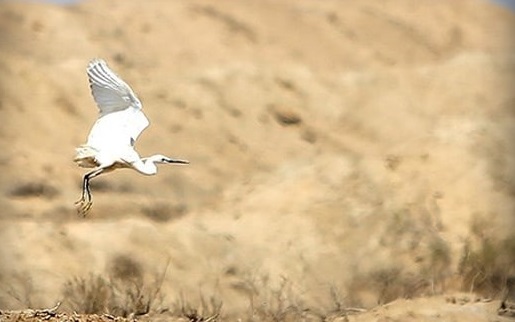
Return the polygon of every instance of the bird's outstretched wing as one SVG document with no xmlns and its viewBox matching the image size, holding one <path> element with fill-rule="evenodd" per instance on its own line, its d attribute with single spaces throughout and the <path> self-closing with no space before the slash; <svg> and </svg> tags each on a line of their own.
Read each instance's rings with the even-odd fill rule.
<svg viewBox="0 0 515 322">
<path fill-rule="evenodd" d="M 100 59 L 93 59 L 89 64 L 87 70 L 91 91 L 100 111 L 100 114 L 103 116 L 110 113 L 123 110 L 129 107 L 142 109 L 141 103 L 127 83 L 126 83 L 108 67 L 105 61 Z"/>
<path fill-rule="evenodd" d="M 92 94 L 97 104 L 100 111 L 100 116 L 91 131 L 88 140 L 88 144 L 97 147 L 106 147 L 111 146 L 133 144 L 143 130 L 149 125 L 149 121 L 143 113 L 141 103 L 127 83 L 126 83 L 107 66 L 106 62 L 100 59 L 94 59 L 89 64 L 87 70 Z"/>
</svg>

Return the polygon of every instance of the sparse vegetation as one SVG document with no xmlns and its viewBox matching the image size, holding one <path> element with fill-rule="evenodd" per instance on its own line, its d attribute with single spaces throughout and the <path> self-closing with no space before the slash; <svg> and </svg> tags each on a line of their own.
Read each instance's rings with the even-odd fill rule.
<svg viewBox="0 0 515 322">
<path fill-rule="evenodd" d="M 161 274 L 156 274 L 153 280 L 149 282 L 145 281 L 144 273 L 141 265 L 129 257 L 122 255 L 118 255 L 112 260 L 108 278 L 98 275 L 92 274 L 87 277 L 77 277 L 65 283 L 63 290 L 64 301 L 67 306 L 75 312 L 89 314 L 111 314 L 116 316 L 131 317 L 148 314 L 152 310 L 160 310 L 159 306 L 163 301 L 164 296 L 161 292 L 161 286 L 163 282 L 166 270 Z"/>
<path fill-rule="evenodd" d="M 428 247 L 429 259 L 425 274 L 428 276 L 428 280 L 431 287 L 431 294 L 438 294 L 444 291 L 446 287 L 446 283 L 450 271 L 451 261 L 451 250 L 448 244 L 440 237 L 437 236 L 431 240 Z"/>
<path fill-rule="evenodd" d="M 155 285 L 150 286 L 133 282 L 108 279 L 101 276 L 93 274 L 85 278 L 75 278 L 64 284 L 63 294 L 66 305 L 75 312 L 83 314 L 110 314 L 115 316 L 130 317 L 138 316 L 147 314 L 156 300 L 158 293 L 151 288 Z"/>
<path fill-rule="evenodd" d="M 223 304 L 221 300 L 216 298 L 215 296 L 210 296 L 208 299 L 204 294 L 200 293 L 199 298 L 199 304 L 197 305 L 193 304 L 192 301 L 187 301 L 181 293 L 178 301 L 174 303 L 172 311 L 173 315 L 186 318 L 192 322 L 214 322 L 219 321 L 222 315 L 222 308 Z"/>
<path fill-rule="evenodd" d="M 145 2 L 92 0 L 64 7 L 42 2 L 0 1 L 0 32 L 4 51 L 0 50 L 0 111 L 4 122 L 0 132 L 2 179 L 0 202 L 0 321 L 38 321 L 267 322 L 422 321 L 447 320 L 469 322 L 458 313 L 470 309 L 481 322 L 502 320 L 489 305 L 500 307 L 507 315 L 515 312 L 515 246 L 513 209 L 515 192 L 514 125 L 514 63 L 510 32 L 515 21 L 514 13 L 484 1 L 422 1 L 291 1 L 153 1 Z M 138 142 L 142 157 L 157 148 L 193 160 L 189 169 L 159 168 L 160 177 L 135 176 L 120 170 L 116 177 L 101 176 L 90 183 L 100 197 L 89 217 L 77 218 L 74 205 L 85 171 L 72 165 L 73 149 L 83 141 L 96 112 L 84 70 L 92 55 L 103 57 L 138 91 L 146 113 L 155 123 Z M 170 258 L 170 271 L 161 265 L 164 258 Z"/>
<path fill-rule="evenodd" d="M 515 265 L 515 254 L 510 246 L 513 242 L 512 240 L 498 241 L 489 238 L 485 238 L 480 240 L 478 247 L 474 248 L 469 241 L 465 244 L 459 266 L 459 273 L 463 281 L 463 288 L 471 292 L 478 292 L 490 296 L 497 296 L 505 289 L 507 281 Z"/>
<path fill-rule="evenodd" d="M 32 278 L 28 273 L 24 272 L 20 272 L 12 275 L 11 281 L 16 281 L 14 282 L 8 283 L 2 279 L 0 279 L 0 284 L 5 285 L 0 289 L 2 289 L 1 296 L 6 296 L 15 299 L 17 303 L 23 307 L 32 307 L 32 294 L 34 290 Z M 3 301 L 0 301 L 0 306 L 3 306 Z"/>
<path fill-rule="evenodd" d="M 44 309 L 29 309 L 18 311 L 0 311 L 0 321 L 38 321 L 42 319 L 50 321 L 160 321 L 213 322 L 237 320 L 243 322 L 280 322 L 301 321 L 310 322 L 349 321 L 349 315 L 364 314 L 368 310 L 358 307 L 350 307 L 346 302 L 350 303 L 339 289 L 333 286 L 329 288 L 330 305 L 315 307 L 306 304 L 299 292 L 289 280 L 284 277 L 277 287 L 270 286 L 268 277 L 252 278 L 245 278 L 241 287 L 248 296 L 248 310 L 229 317 L 224 316 L 222 298 L 218 295 L 207 296 L 200 291 L 197 302 L 181 294 L 175 302 L 166 303 L 160 289 L 164 277 L 164 273 L 150 281 L 145 280 L 143 267 L 131 258 L 121 254 L 113 259 L 106 278 L 97 274 L 91 274 L 86 277 L 77 277 L 66 282 L 63 288 L 63 306 L 59 302 L 54 308 Z M 380 270 L 370 275 L 370 282 L 376 285 L 376 291 L 380 293 L 380 304 L 389 302 L 409 295 L 411 291 L 417 293 L 420 285 L 416 285 L 417 279 L 404 276 L 398 268 Z M 505 314 L 511 314 L 511 302 L 503 301 L 503 306 L 499 309 Z M 450 303 L 459 303 L 454 300 Z"/>
<path fill-rule="evenodd" d="M 515 273 L 515 237 L 511 236 L 507 238 L 503 238 L 493 233 L 492 228 L 486 219 L 476 216 L 471 224 L 471 237 L 464 244 L 459 266 L 459 273 L 462 278 L 462 287 L 466 290 L 472 292 L 478 292 L 488 296 L 498 296 L 503 293 L 506 289 L 508 281 Z"/>
<path fill-rule="evenodd" d="M 248 297 L 248 308 L 246 312 L 233 313 L 230 318 L 224 316 L 222 299 L 217 293 L 209 296 L 200 291 L 198 299 L 187 298 L 181 293 L 176 301 L 166 303 L 159 289 L 162 282 L 162 276 L 147 284 L 143 277 L 143 271 L 137 263 L 123 256 L 119 256 L 113 260 L 113 264 L 120 265 L 121 269 L 110 269 L 109 278 L 96 274 L 91 274 L 86 277 L 77 277 L 66 282 L 63 288 L 63 304 L 60 308 L 60 302 L 54 309 L 29 310 L 19 311 L 26 316 L 32 316 L 34 311 L 41 312 L 50 318 L 59 315 L 65 317 L 62 313 L 57 314 L 57 306 L 59 311 L 72 312 L 78 322 L 81 316 L 94 316 L 100 321 L 107 319 L 122 321 L 136 319 L 145 321 L 162 320 L 198 322 L 206 322 L 229 321 L 234 318 L 240 321 L 250 322 L 329 321 L 347 321 L 348 315 L 363 313 L 366 309 L 349 307 L 345 304 L 340 290 L 332 286 L 328 290 L 331 303 L 326 307 L 313 307 L 306 304 L 292 283 L 284 277 L 277 287 L 270 286 L 268 276 L 263 276 L 256 278 L 245 278 L 245 287 Z"/>
</svg>

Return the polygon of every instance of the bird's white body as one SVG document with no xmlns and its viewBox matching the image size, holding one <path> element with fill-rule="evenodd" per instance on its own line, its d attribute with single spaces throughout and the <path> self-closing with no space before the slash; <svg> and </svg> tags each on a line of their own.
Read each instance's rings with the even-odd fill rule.
<svg viewBox="0 0 515 322">
<path fill-rule="evenodd" d="M 94 59 L 89 63 L 87 71 L 93 96 L 99 108 L 100 115 L 91 130 L 86 144 L 77 147 L 75 161 L 80 167 L 95 168 L 84 176 L 82 196 L 77 203 L 79 206 L 78 210 L 80 214 L 85 215 L 92 205 L 89 187 L 89 180 L 101 174 L 120 168 L 131 168 L 145 175 L 153 175 L 157 173 L 156 163 L 169 163 L 188 164 L 187 160 L 172 159 L 159 154 L 146 158 L 141 158 L 134 148 L 134 144 L 141 133 L 150 123 L 142 111 L 142 104 L 129 86 L 121 78 L 111 71 L 105 62 L 99 59 Z"/>
</svg>

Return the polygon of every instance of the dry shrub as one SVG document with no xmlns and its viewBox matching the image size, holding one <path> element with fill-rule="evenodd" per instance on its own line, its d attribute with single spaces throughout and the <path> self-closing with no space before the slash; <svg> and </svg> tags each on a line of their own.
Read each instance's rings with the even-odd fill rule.
<svg viewBox="0 0 515 322">
<path fill-rule="evenodd" d="M 77 277 L 65 283 L 63 290 L 64 301 L 74 312 L 89 314 L 101 314 L 105 313 L 125 317 L 132 317 L 149 313 L 152 310 L 159 311 L 158 307 L 163 301 L 164 296 L 161 293 L 161 287 L 166 273 L 166 269 L 161 275 L 156 274 L 153 280 L 149 282 L 145 281 L 142 265 L 129 257 L 124 255 L 118 255 L 112 261 L 110 265 L 110 271 L 107 278 L 100 275 L 91 274 L 87 277 Z"/>
<path fill-rule="evenodd" d="M 390 248 L 390 256 L 384 260 L 375 262 L 375 268 L 369 271 L 356 271 L 351 273 L 354 277 L 349 283 L 347 290 L 349 303 L 356 306 L 367 305 L 384 304 L 400 298 L 413 298 L 417 296 L 431 295 L 445 291 L 447 281 L 452 275 L 452 257 L 451 248 L 446 240 L 441 237 L 439 231 L 433 228 L 433 224 L 424 208 L 417 205 L 412 205 L 395 210 L 390 213 L 380 237 L 381 246 Z M 392 163 L 398 162 L 392 157 Z"/>
<path fill-rule="evenodd" d="M 25 271 L 21 271 L 8 276 L 0 274 L 0 290 L 0 307 L 4 308 L 13 306 L 13 299 L 16 303 L 14 306 L 25 307 L 32 307 L 34 303 L 32 299 L 34 292 L 33 278 Z"/>
<path fill-rule="evenodd" d="M 206 297 L 201 291 L 199 298 L 199 303 L 195 305 L 190 301 L 186 301 L 182 293 L 179 299 L 174 305 L 172 312 L 173 316 L 178 316 L 186 318 L 192 322 L 211 322 L 222 321 L 221 316 L 223 303 L 215 296 Z"/>
<path fill-rule="evenodd" d="M 63 288 L 63 295 L 65 300 L 72 310 L 79 313 L 90 314 L 109 313 L 109 302 L 113 292 L 112 286 L 107 280 L 100 276 L 92 274 L 86 278 L 82 277 L 76 277 L 66 282 Z"/>
<path fill-rule="evenodd" d="M 393 267 L 391 268 L 387 268 L 379 269 L 371 273 L 369 276 L 372 288 L 377 295 L 378 304 L 385 304 L 400 298 L 412 298 L 425 292 L 429 284 L 425 278 L 417 274 L 402 271 L 399 267 Z"/>
<path fill-rule="evenodd" d="M 502 292 L 506 286 L 507 281 L 511 274 L 514 274 L 513 269 L 515 266 L 515 237 L 501 241 L 497 241 L 491 238 L 485 238 L 481 239 L 478 247 L 473 247 L 469 241 L 465 244 L 459 266 L 459 272 L 462 279 L 463 288 L 471 292 L 478 292 L 490 296 L 497 296 Z"/>
<path fill-rule="evenodd" d="M 257 291 L 257 297 L 252 299 L 251 314 L 249 321 L 272 321 L 276 322 L 283 321 L 298 321 L 305 320 L 308 311 L 303 302 L 295 293 L 293 289 L 293 285 L 286 279 L 284 277 L 278 288 L 268 288 L 264 284 L 265 288 L 255 288 Z"/>
<path fill-rule="evenodd" d="M 276 286 L 271 286 L 270 280 L 267 275 L 257 276 L 249 274 L 242 277 L 242 280 L 234 284 L 234 288 L 242 292 L 248 297 L 249 303 L 248 311 L 245 317 L 237 319 L 241 321 L 254 322 L 285 322 L 302 321 L 306 322 L 313 321 L 332 321 L 339 318 L 345 318 L 350 314 L 360 310 L 345 306 L 338 290 L 334 287 L 330 288 L 331 303 L 329 307 L 313 307 L 307 304 L 303 299 L 300 292 L 291 281 L 282 276 L 281 282 Z"/>
<path fill-rule="evenodd" d="M 462 285 L 465 290 L 473 292 L 478 292 L 488 296 L 496 296 L 500 294 L 505 290 L 508 279 L 515 274 L 515 236 L 510 236 L 507 238 L 498 237 L 492 228 L 487 219 L 476 219 L 472 221 L 471 229 L 472 235 L 470 239 L 465 243 L 459 265 L 459 272 L 462 279 Z"/>
<path fill-rule="evenodd" d="M 435 236 L 429 243 L 427 253 L 428 260 L 422 268 L 421 273 L 430 288 L 430 293 L 433 294 L 441 293 L 445 291 L 447 286 L 446 283 L 452 274 L 452 267 L 451 269 L 452 259 L 451 250 L 447 242 L 441 238 Z M 416 296 L 420 294 L 412 294 Z"/>
</svg>

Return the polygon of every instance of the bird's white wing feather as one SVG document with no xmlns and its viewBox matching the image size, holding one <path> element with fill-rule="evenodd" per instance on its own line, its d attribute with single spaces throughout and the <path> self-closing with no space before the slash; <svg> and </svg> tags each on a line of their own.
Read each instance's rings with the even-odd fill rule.
<svg viewBox="0 0 515 322">
<path fill-rule="evenodd" d="M 93 126 L 88 137 L 87 145 L 95 148 L 99 150 L 112 150 L 123 149 L 134 146 L 136 140 L 141 131 L 147 127 L 149 123 L 147 119 L 141 110 L 130 109 L 126 109 L 121 111 L 111 113 L 99 118 Z"/>
<path fill-rule="evenodd" d="M 88 138 L 88 145 L 98 148 L 114 148 L 117 146 L 132 146 L 140 134 L 150 123 L 142 111 L 142 107 L 141 103 L 132 90 L 124 81 L 111 70 L 103 60 L 99 59 L 95 59 L 90 62 L 87 69 L 91 90 L 94 98 L 100 110 L 100 117 L 94 125 Z"/>
<path fill-rule="evenodd" d="M 131 107 L 140 109 L 142 108 L 141 103 L 127 83 L 126 83 L 107 66 L 106 62 L 100 59 L 94 59 L 88 64 L 87 72 L 92 93 L 102 116 Z"/>
</svg>

